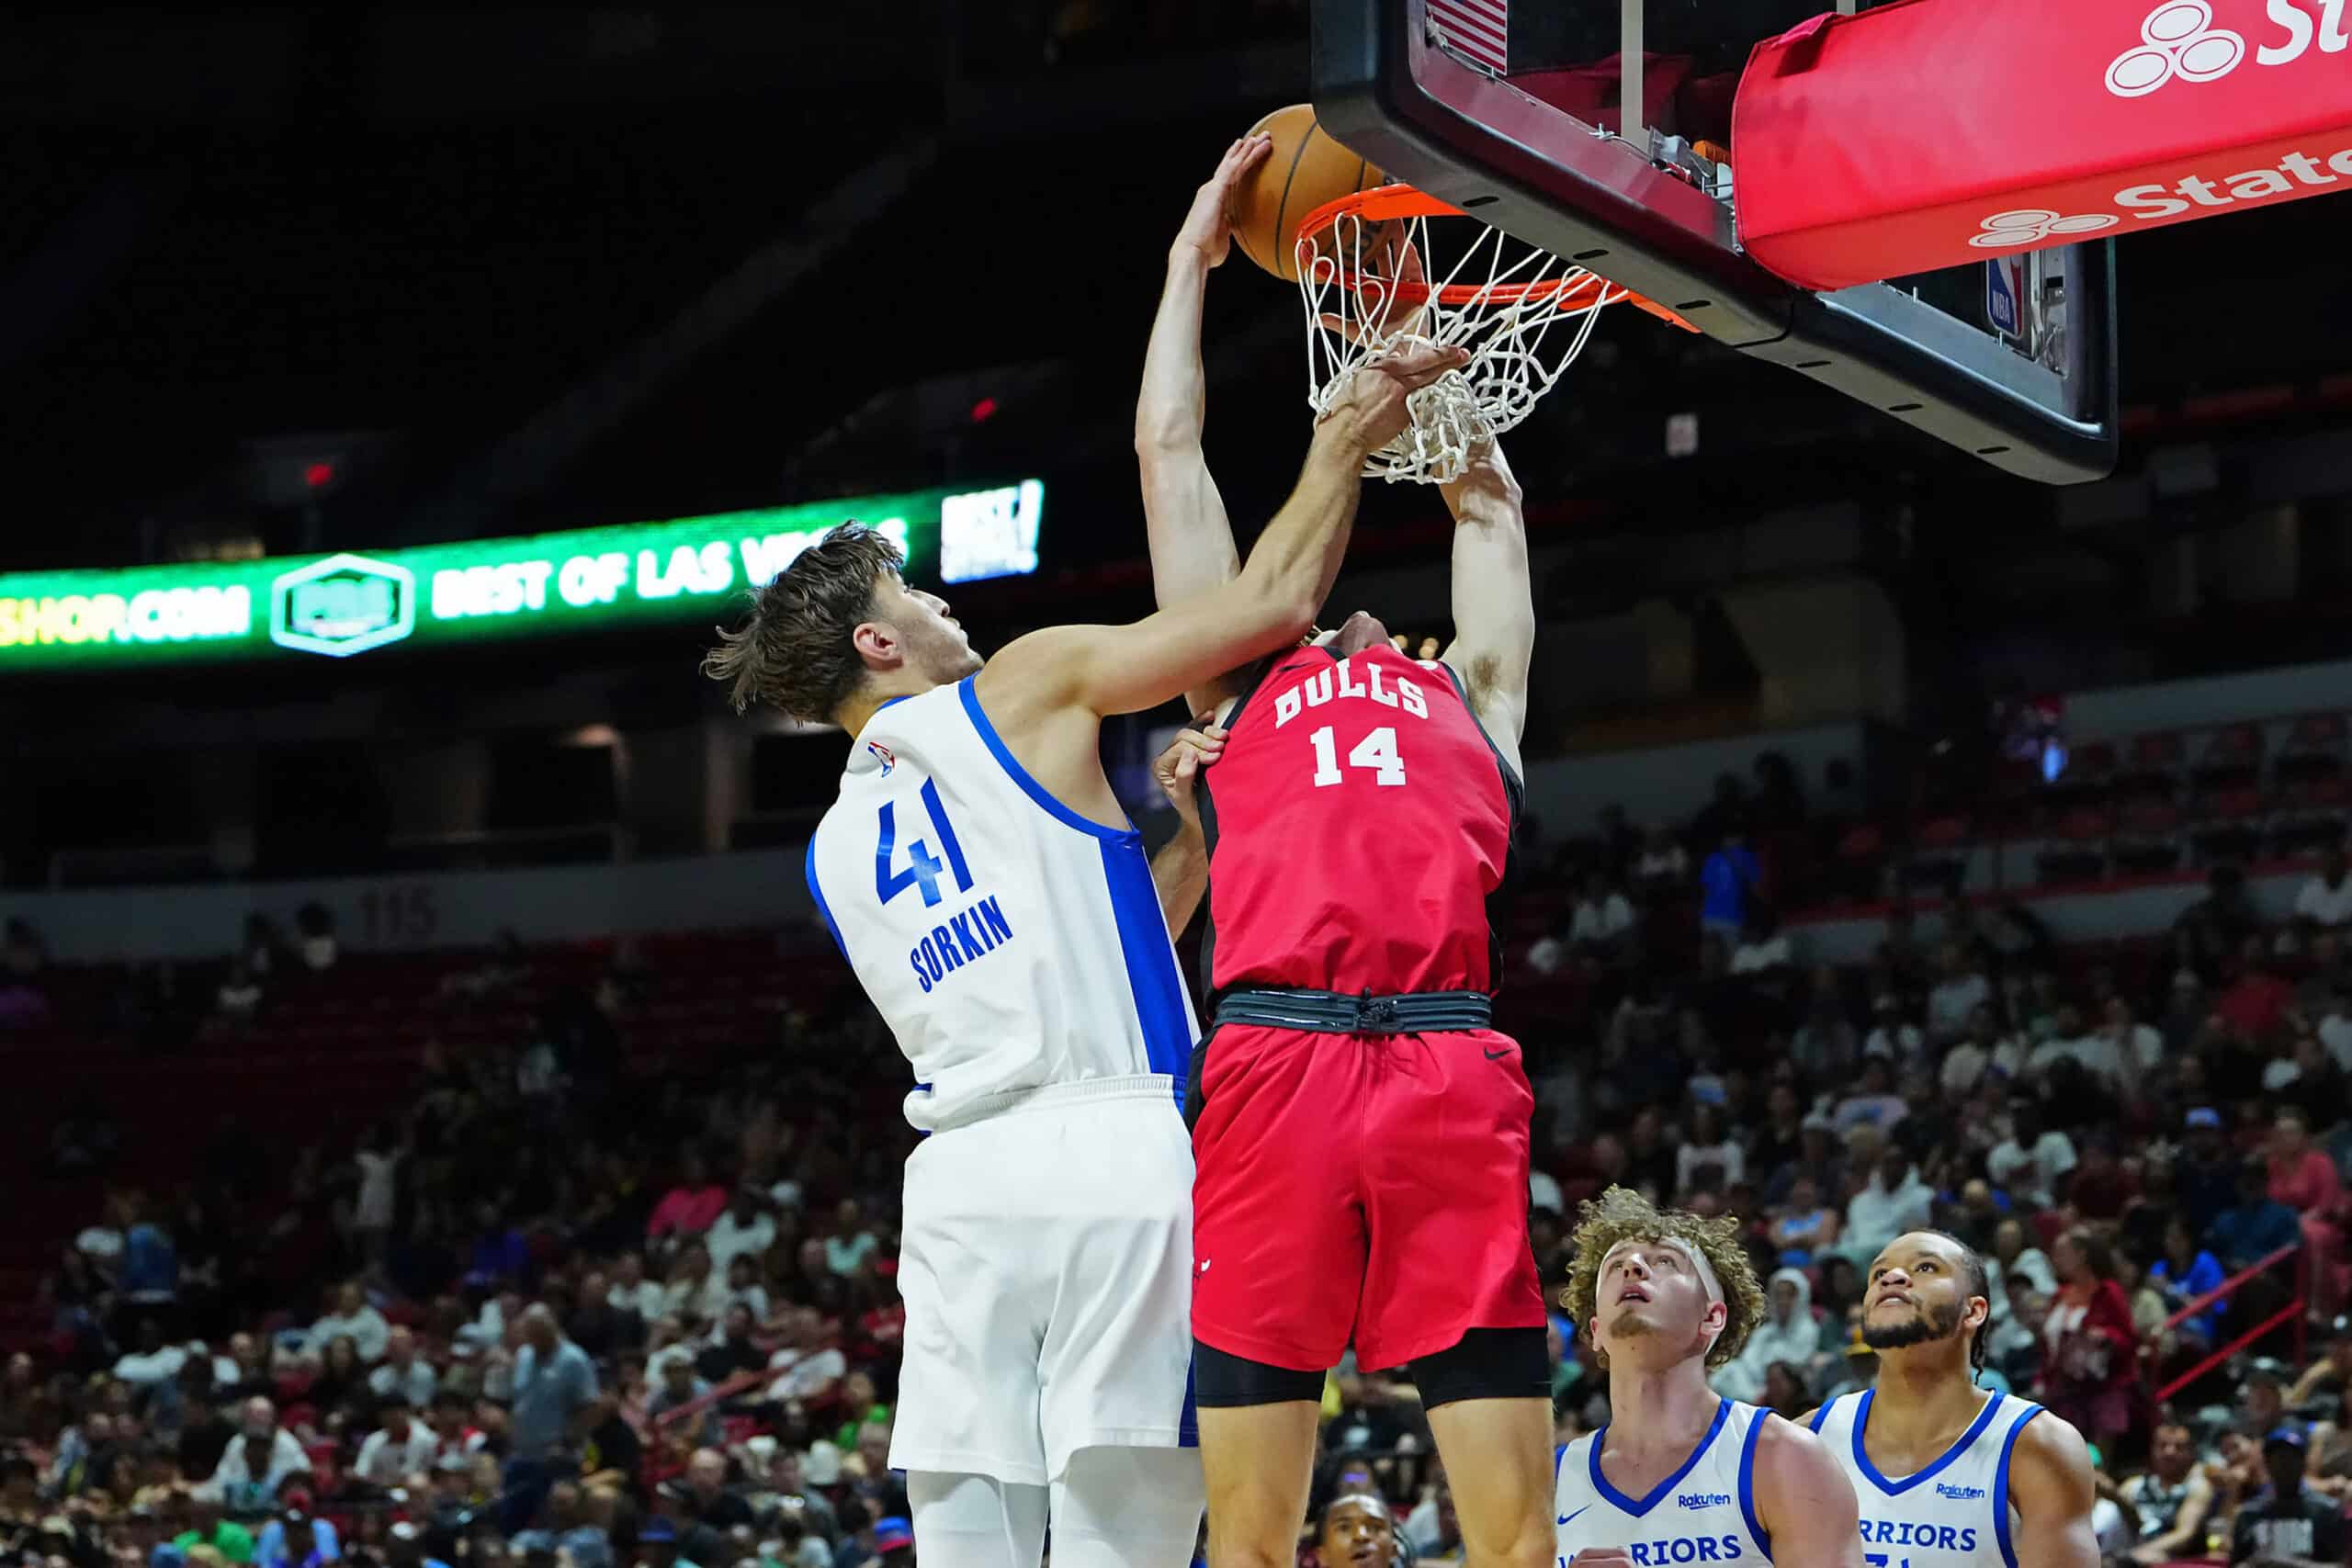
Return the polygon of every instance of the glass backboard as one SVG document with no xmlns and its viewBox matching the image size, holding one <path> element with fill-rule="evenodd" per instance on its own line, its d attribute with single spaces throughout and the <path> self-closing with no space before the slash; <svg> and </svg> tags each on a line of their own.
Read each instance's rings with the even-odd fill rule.
<svg viewBox="0 0 2352 1568">
<path fill-rule="evenodd" d="M 1773 276 L 1744 254 L 1736 239 L 1737 162 L 1730 111 L 1751 48 L 1820 11 L 1812 0 L 1312 0 L 1314 101 L 1323 127 L 1377 166 L 1495 226 L 1669 306 L 1717 342 L 1804 375 L 2004 469 L 2047 483 L 2102 479 L 2115 465 L 2117 420 L 2112 242 L 1993 256 L 1984 265 L 1816 294 Z"/>
</svg>

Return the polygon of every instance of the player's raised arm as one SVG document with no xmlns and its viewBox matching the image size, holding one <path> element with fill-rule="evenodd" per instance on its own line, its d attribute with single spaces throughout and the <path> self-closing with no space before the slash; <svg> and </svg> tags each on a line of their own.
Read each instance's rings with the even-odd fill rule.
<svg viewBox="0 0 2352 1568">
<path fill-rule="evenodd" d="M 1859 1509 L 1852 1483 L 1815 1433 L 1781 1419 L 1758 1414 L 1764 1428 L 1756 1439 L 1755 1501 L 1759 1521 L 1770 1536 L 1772 1561 L 1816 1568 L 1865 1568 L 1859 1527 Z"/>
<path fill-rule="evenodd" d="M 2010 1461 L 2010 1496 L 2018 1517 L 2015 1560 L 2020 1568 L 2098 1568 L 2102 1555 L 2091 1524 L 2097 1487 L 2087 1449 L 2076 1427 L 2047 1411 L 2029 1420 L 2017 1436 Z"/>
<path fill-rule="evenodd" d="M 1272 151 L 1272 139 L 1258 135 L 1233 142 L 1209 180 L 1200 186 L 1169 254 L 1166 278 L 1147 349 L 1136 411 L 1135 438 L 1157 604 L 1161 609 L 1230 581 L 1239 573 L 1240 561 L 1227 511 L 1202 449 L 1206 383 L 1201 347 L 1202 312 L 1208 273 L 1223 263 L 1232 244 L 1230 206 L 1235 188 Z M 1210 712 L 1228 692 L 1223 677 L 1188 694 L 1188 706 L 1195 713 Z"/>
<path fill-rule="evenodd" d="M 979 677 L 981 694 L 1001 723 L 1073 708 L 1101 716 L 1151 708 L 1263 654 L 1296 641 L 1310 626 L 1337 573 L 1360 497 L 1362 468 L 1367 455 L 1395 436 L 1407 424 L 1406 396 L 1467 359 L 1463 350 L 1421 344 L 1377 358 L 1359 371 L 1316 428 L 1306 464 L 1288 502 L 1268 524 L 1235 581 L 1127 626 L 1073 626 L 1046 629 L 1019 639 L 996 655 Z"/>
<path fill-rule="evenodd" d="M 1520 743 L 1526 719 L 1529 676 L 1535 623 L 1521 492 L 1498 442 L 1490 436 L 1480 445 L 1462 476 L 1441 490 L 1456 523 L 1452 556 L 1452 602 L 1456 636 L 1442 659 L 1460 675 L 1473 710 L 1515 772 L 1520 770 Z"/>
</svg>

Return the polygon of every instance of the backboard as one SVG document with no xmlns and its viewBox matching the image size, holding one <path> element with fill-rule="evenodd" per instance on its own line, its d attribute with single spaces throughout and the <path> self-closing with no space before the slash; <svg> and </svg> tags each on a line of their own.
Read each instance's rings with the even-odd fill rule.
<svg viewBox="0 0 2352 1568">
<path fill-rule="evenodd" d="M 1746 256 L 1736 241 L 1737 147 L 1730 145 L 1731 106 L 1750 48 L 1821 11 L 1820 0 L 1312 0 L 1314 100 L 1323 127 L 1377 166 L 1498 228 L 1672 308 L 1706 334 L 1744 354 L 1801 373 L 2004 469 L 2047 483 L 2073 483 L 2106 477 L 2116 460 L 2117 413 L 2112 242 L 2103 241 L 2018 254 L 1988 249 L 1988 264 L 1817 294 L 1780 279 Z"/>
</svg>

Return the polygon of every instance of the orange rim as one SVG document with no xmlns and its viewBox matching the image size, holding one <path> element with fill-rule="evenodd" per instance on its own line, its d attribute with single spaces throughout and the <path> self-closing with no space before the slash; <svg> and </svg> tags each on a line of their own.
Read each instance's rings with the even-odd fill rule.
<svg viewBox="0 0 2352 1568">
<path fill-rule="evenodd" d="M 1555 299 L 1555 308 L 1565 312 L 1591 308 L 1601 292 L 1617 287 L 1588 271 L 1577 278 L 1551 277 L 1528 282 L 1490 285 L 1447 284 L 1439 288 L 1376 281 L 1394 289 L 1399 301 L 1419 305 L 1432 298 L 1444 304 L 1463 306 L 1485 300 L 1516 303 Z M 1340 218 L 1351 215 L 1363 221 L 1381 222 L 1413 217 L 1471 217 L 1466 212 L 1407 184 L 1394 183 L 1344 195 L 1308 212 L 1295 227 L 1295 244 L 1334 225 Z M 1630 290 L 1621 290 L 1618 299 L 1689 333 L 1699 330 L 1669 308 Z M 1335 281 L 1353 291 L 1364 287 L 1364 276 L 1339 268 Z"/>
</svg>

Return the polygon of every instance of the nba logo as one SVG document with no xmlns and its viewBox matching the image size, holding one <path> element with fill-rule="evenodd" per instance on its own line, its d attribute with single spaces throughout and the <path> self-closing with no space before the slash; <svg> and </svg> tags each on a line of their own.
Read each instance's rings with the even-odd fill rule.
<svg viewBox="0 0 2352 1568">
<path fill-rule="evenodd" d="M 888 777 L 895 765 L 895 758 L 890 750 L 877 742 L 867 742 L 866 747 L 869 751 L 882 761 L 881 776 Z"/>
<path fill-rule="evenodd" d="M 1984 264 L 1985 278 L 1984 308 L 1988 328 L 2012 342 L 2021 339 L 2021 301 L 2024 286 L 2025 263 L 2023 255 L 2008 255 L 1990 259 Z"/>
</svg>

